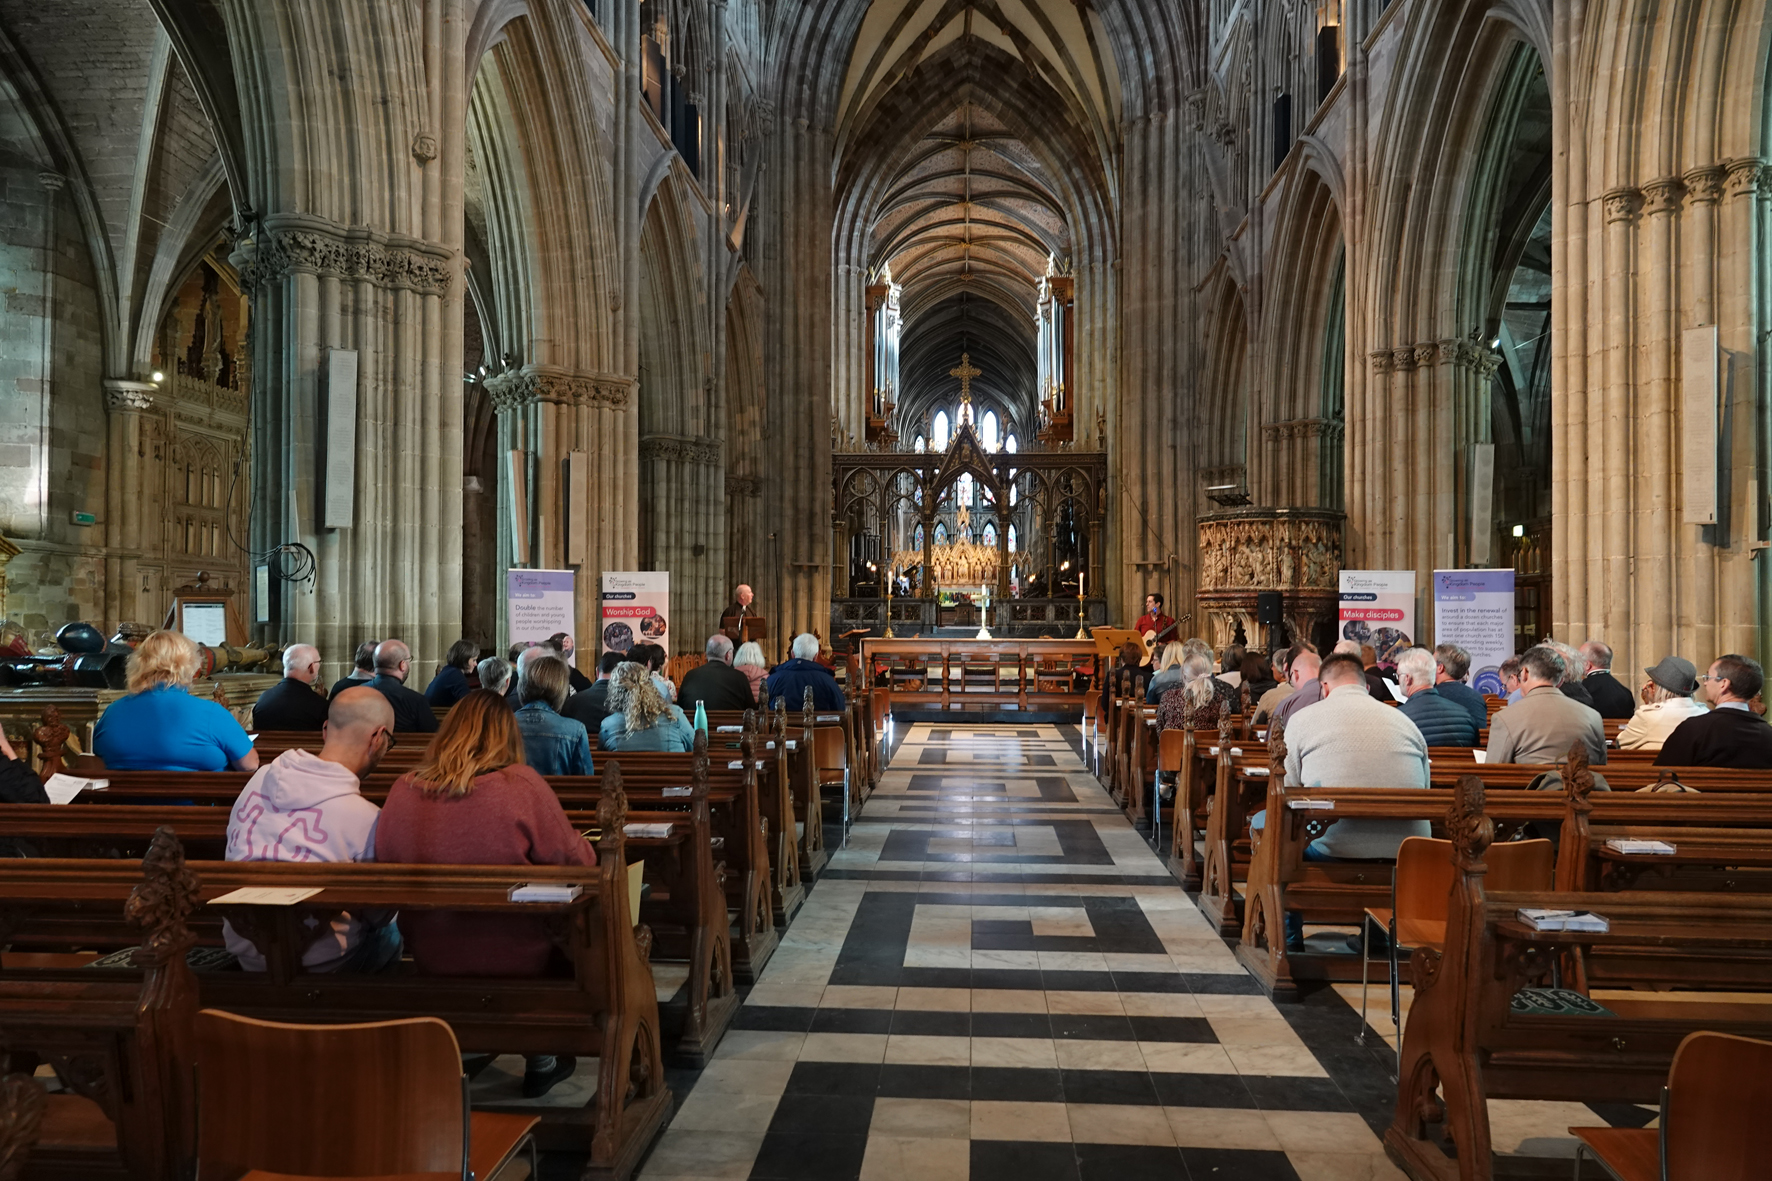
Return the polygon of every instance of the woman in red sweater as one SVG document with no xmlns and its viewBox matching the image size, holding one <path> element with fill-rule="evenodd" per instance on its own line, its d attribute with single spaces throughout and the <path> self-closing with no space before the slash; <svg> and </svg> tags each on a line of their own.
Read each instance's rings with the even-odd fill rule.
<svg viewBox="0 0 1772 1181">
<path fill-rule="evenodd" d="M 522 738 L 513 715 L 499 694 L 475 689 L 450 709 L 421 766 L 396 780 L 383 807 L 376 831 L 376 860 L 386 863 L 425 864 L 595 865 L 595 850 L 570 824 L 556 795 L 543 778 L 525 764 Z M 421 971 L 438 975 L 531 976 L 546 973 L 554 946 L 540 920 L 436 910 L 402 917 L 401 923 L 407 947 Z M 539 1097 L 573 1072 L 575 1061 L 571 1056 L 530 1056 L 522 1089 L 525 1097 Z"/>
</svg>

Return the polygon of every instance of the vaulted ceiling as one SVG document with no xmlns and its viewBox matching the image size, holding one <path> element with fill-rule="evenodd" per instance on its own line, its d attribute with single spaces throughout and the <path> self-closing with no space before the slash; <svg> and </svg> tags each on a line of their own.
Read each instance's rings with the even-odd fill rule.
<svg viewBox="0 0 1772 1181">
<path fill-rule="evenodd" d="M 1035 325 L 1039 281 L 1053 263 L 1063 267 L 1077 254 L 1078 221 L 1107 196 L 1119 106 L 1119 81 L 1094 8 L 1063 0 L 877 0 L 864 19 L 845 74 L 837 131 L 839 188 L 845 191 L 855 248 L 870 275 L 889 271 L 903 289 L 899 407 L 906 431 L 958 399 L 958 382 L 948 374 L 965 350 L 982 373 L 972 384 L 981 409 L 992 404 L 1026 431 L 1036 404 Z"/>
</svg>

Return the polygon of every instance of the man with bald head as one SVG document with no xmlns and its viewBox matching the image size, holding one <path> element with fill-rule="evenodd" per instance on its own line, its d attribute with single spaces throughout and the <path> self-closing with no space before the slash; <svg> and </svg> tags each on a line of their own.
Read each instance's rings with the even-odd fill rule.
<svg viewBox="0 0 1772 1181">
<path fill-rule="evenodd" d="M 360 794 L 360 781 L 394 745 L 394 710 L 384 695 L 366 686 L 344 690 L 331 702 L 319 752 L 293 748 L 257 771 L 242 791 L 229 817 L 226 857 L 231 861 L 337 862 L 372 861 L 379 809 Z M 399 960 L 402 943 L 391 916 L 341 913 L 328 921 L 309 918 L 311 941 L 303 951 L 303 967 L 310 972 L 375 972 Z M 261 950 L 224 923 L 223 936 L 228 947 L 247 971 L 264 971 L 265 963 Z"/>
<path fill-rule="evenodd" d="M 1295 651 L 1288 673 L 1288 680 L 1295 690 L 1274 708 L 1270 720 L 1275 723 L 1287 724 L 1298 711 L 1322 700 L 1322 686 L 1318 679 L 1322 659 L 1315 651 Z"/>
<path fill-rule="evenodd" d="M 405 682 L 410 672 L 411 654 L 407 645 L 396 638 L 380 642 L 376 649 L 374 659 L 375 675 L 368 685 L 386 697 L 394 712 L 394 732 L 432 733 L 438 730 L 438 722 L 432 707 L 424 695 L 406 687 Z"/>
<path fill-rule="evenodd" d="M 309 644 L 294 644 L 284 650 L 283 657 L 284 679 L 263 693 L 253 708 L 253 728 L 258 731 L 318 731 L 325 725 L 328 714 L 328 703 L 312 688 L 321 663 L 320 652 Z"/>
<path fill-rule="evenodd" d="M 747 618 L 756 616 L 757 612 L 753 606 L 753 593 L 750 585 L 740 584 L 735 588 L 735 599 L 721 615 L 721 632 L 736 644 L 743 642 L 743 621 Z"/>
</svg>

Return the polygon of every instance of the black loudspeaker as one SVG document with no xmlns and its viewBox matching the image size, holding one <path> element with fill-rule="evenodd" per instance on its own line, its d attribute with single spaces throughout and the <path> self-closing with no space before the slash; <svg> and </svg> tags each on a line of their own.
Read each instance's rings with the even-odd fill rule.
<svg viewBox="0 0 1772 1181">
<path fill-rule="evenodd" d="M 1282 593 L 1274 591 L 1264 591 L 1257 594 L 1257 623 L 1266 626 L 1277 626 L 1282 624 Z"/>
</svg>

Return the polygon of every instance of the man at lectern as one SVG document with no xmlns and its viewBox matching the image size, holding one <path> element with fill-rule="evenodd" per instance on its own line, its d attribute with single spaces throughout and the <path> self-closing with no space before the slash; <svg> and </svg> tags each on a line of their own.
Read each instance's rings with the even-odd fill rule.
<svg viewBox="0 0 1772 1181">
<path fill-rule="evenodd" d="M 753 605 L 754 596 L 751 586 L 741 583 L 736 589 L 734 602 L 726 608 L 721 617 L 721 631 L 736 643 L 742 643 L 743 620 L 758 614 Z"/>
</svg>

